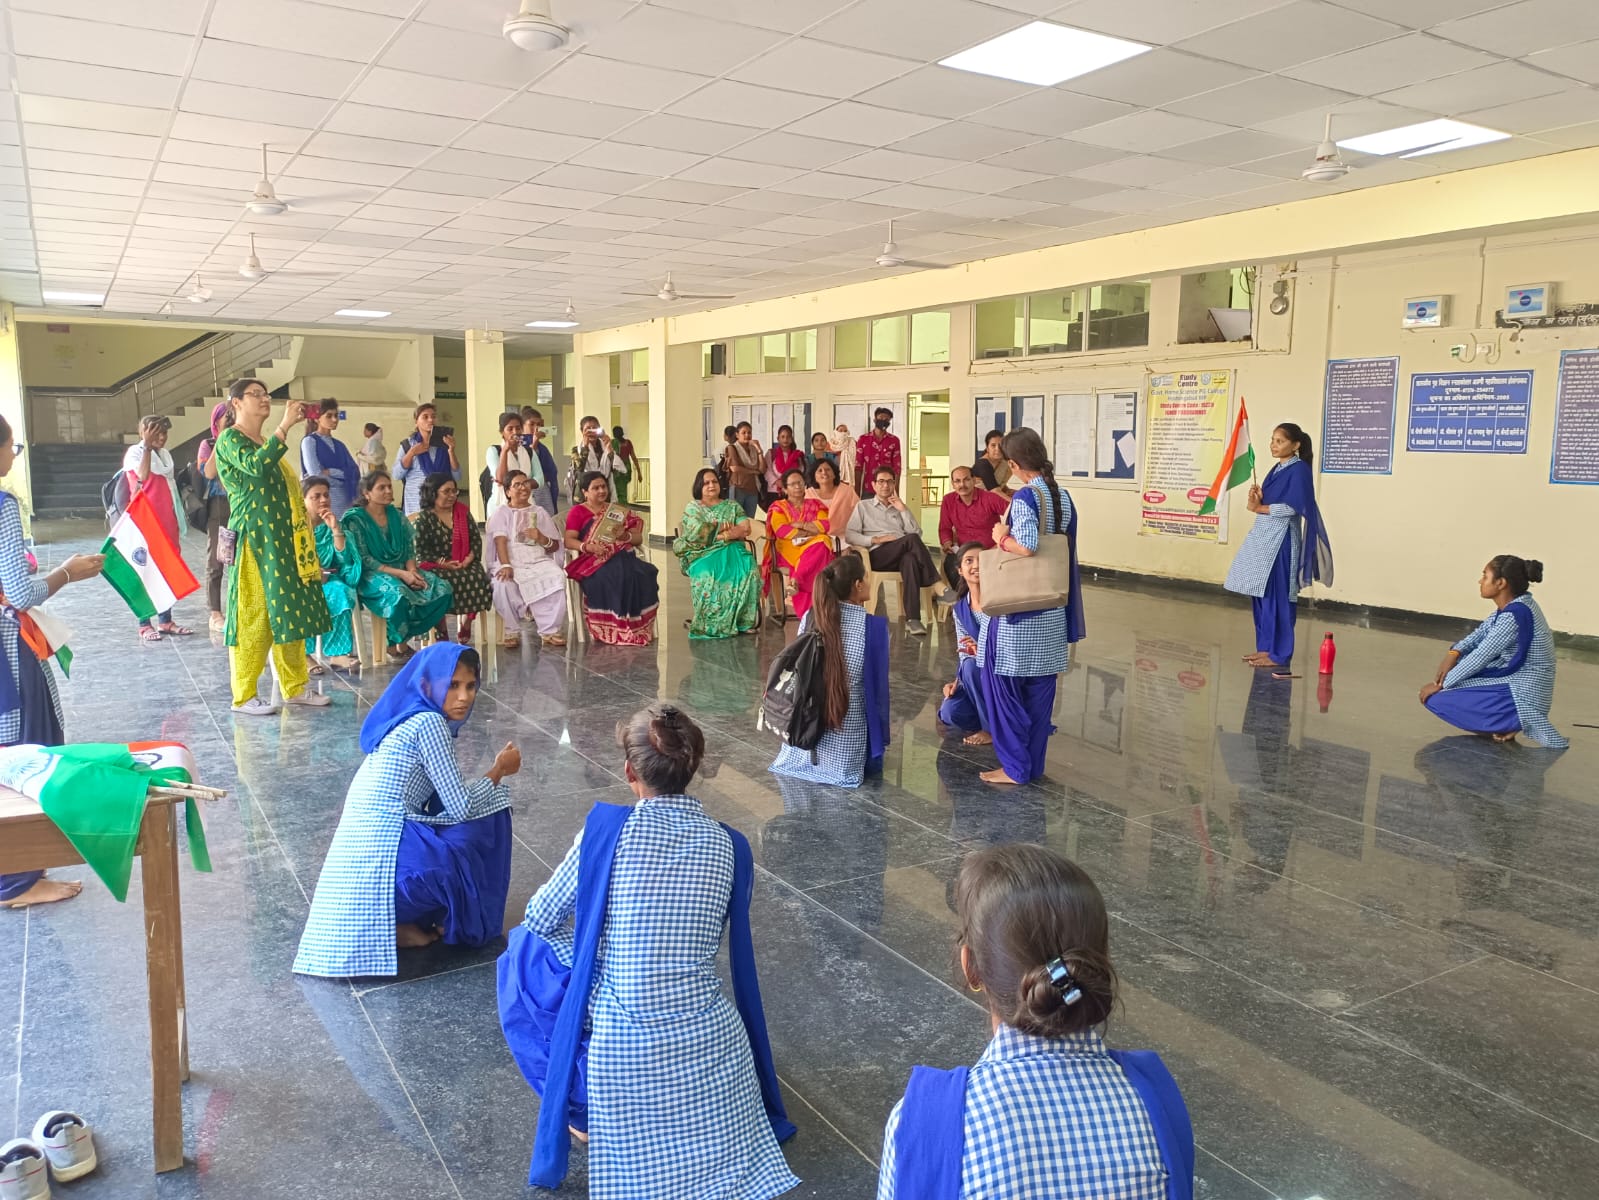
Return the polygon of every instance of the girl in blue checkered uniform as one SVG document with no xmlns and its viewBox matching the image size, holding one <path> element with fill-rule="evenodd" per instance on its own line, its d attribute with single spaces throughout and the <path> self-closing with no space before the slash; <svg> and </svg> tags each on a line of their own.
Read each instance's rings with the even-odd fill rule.
<svg viewBox="0 0 1599 1200">
<path fill-rule="evenodd" d="M 1108 916 L 1098 888 L 1078 866 L 1040 846 L 1010 843 L 969 854 L 957 880 L 955 903 L 960 926 L 959 967 L 966 985 L 985 999 L 995 1036 L 974 1068 L 944 1071 L 915 1067 L 905 1096 L 889 1115 L 881 1160 L 877 1200 L 1192 1200 L 1194 1146 L 1186 1108 L 1172 1078 L 1152 1051 L 1108 1051 L 1099 1033 L 1115 1005 L 1116 976 L 1108 956 Z"/>
</svg>

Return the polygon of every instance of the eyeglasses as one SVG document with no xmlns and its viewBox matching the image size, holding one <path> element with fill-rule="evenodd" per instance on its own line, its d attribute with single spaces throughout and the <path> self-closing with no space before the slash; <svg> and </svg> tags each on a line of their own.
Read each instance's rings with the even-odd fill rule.
<svg viewBox="0 0 1599 1200">
<path fill-rule="evenodd" d="M 13 453 L 19 455 L 25 451 L 26 447 L 26 443 L 17 442 L 12 445 Z"/>
<path fill-rule="evenodd" d="M 269 399 L 270 395 L 265 389 L 255 389 L 253 390 L 247 390 L 241 394 L 243 398 L 262 399 Z"/>
</svg>

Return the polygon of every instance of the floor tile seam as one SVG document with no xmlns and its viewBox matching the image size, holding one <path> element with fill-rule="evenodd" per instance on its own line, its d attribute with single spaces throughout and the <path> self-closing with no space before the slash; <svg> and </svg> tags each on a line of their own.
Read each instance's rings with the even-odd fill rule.
<svg viewBox="0 0 1599 1200">
<path fill-rule="evenodd" d="M 1599 989 L 1569 979 L 1549 971 L 1534 967 L 1494 951 L 1486 951 L 1484 956 L 1513 967 L 1530 972 L 1546 980 L 1552 981 L 1599 998 Z"/>
<path fill-rule="evenodd" d="M 494 959 L 462 965 L 405 979 L 396 979 L 366 988 L 358 988 L 352 983 L 352 992 L 358 999 L 382 991 L 417 983 L 421 983 L 487 967 L 494 967 L 498 960 Z"/>
<path fill-rule="evenodd" d="M 818 1119 L 866 1162 L 875 1168 L 881 1167 L 879 1159 L 868 1153 L 859 1146 L 835 1124 L 788 1079 L 780 1073 L 777 1076 L 778 1082 L 811 1111 Z"/>
<path fill-rule="evenodd" d="M 1417 980 L 1383 994 L 1362 1001 L 1343 1010 L 1336 1015 L 1341 1018 L 1352 1016 L 1368 1006 L 1390 999 L 1412 989 L 1435 981 L 1460 970 L 1477 965 L 1496 956 L 1486 952 L 1464 963 L 1456 964 L 1423 979 Z"/>
<path fill-rule="evenodd" d="M 957 840 L 947 832 L 939 830 L 913 817 L 893 809 L 882 803 L 867 796 L 856 793 L 848 797 L 877 810 L 895 820 L 903 821 L 928 834 L 949 843 L 953 850 L 963 850 L 967 848 L 963 840 Z M 843 792 L 848 789 L 836 789 Z"/>
<path fill-rule="evenodd" d="M 19 976 L 18 1014 L 17 1021 L 15 1063 L 15 1079 L 13 1093 L 13 1138 L 21 1136 L 21 1115 L 22 1073 L 26 1012 L 27 972 L 30 943 L 32 908 L 23 908 L 23 950 Z"/>
<path fill-rule="evenodd" d="M 889 871 L 896 871 L 916 869 L 944 863 L 961 861 L 961 855 L 949 854 L 915 862 L 886 867 L 881 871 L 808 885 L 800 890 L 808 894 L 826 888 L 843 886 L 855 882 L 880 878 Z"/>
<path fill-rule="evenodd" d="M 1225 1168 L 1259 1188 L 1271 1200 L 1284 1200 L 1281 1194 L 1277 1192 L 1224 1158 L 1207 1148 L 1196 1139 L 1195 1145 L 1196 1151 L 1204 1154 Z"/>
<path fill-rule="evenodd" d="M 456 1200 L 465 1200 L 455 1178 L 443 1156 L 439 1147 L 409 1088 L 400 1074 L 393 1058 L 361 996 L 352 987 L 351 992 L 365 1019 L 395 1081 L 403 1094 L 432 1150 L 439 1165 L 449 1183 Z"/>
<path fill-rule="evenodd" d="M 485 696 L 499 708 L 506 710 L 514 719 L 530 726 L 538 732 L 559 742 L 559 734 L 552 731 L 537 719 L 529 717 L 512 708 L 492 692 L 479 693 Z M 624 779 L 613 771 L 599 763 L 580 750 L 575 745 L 569 743 L 568 748 L 589 764 L 614 779 L 619 783 L 626 783 Z"/>
<path fill-rule="evenodd" d="M 526 842 L 512 827 L 512 837 L 514 841 L 529 853 L 547 870 L 553 871 L 554 867 Z"/>
</svg>

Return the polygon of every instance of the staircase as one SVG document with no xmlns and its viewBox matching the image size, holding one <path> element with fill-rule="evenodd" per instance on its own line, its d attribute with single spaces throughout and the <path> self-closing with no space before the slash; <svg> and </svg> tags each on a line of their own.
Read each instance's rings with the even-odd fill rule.
<svg viewBox="0 0 1599 1200">
<path fill-rule="evenodd" d="M 74 444 L 30 444 L 28 448 L 31 476 L 32 504 L 35 517 L 47 518 L 73 516 L 103 517 L 104 511 L 101 500 L 101 488 L 120 467 L 125 453 L 125 446 L 113 443 Z"/>
</svg>

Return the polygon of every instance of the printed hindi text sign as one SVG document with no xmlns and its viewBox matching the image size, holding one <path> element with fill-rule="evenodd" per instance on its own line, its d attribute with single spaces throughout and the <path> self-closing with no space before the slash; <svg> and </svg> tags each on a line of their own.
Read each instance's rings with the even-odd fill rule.
<svg viewBox="0 0 1599 1200">
<path fill-rule="evenodd" d="M 1156 534 L 1207 540 L 1226 539 L 1226 506 L 1202 518 L 1198 512 L 1221 465 L 1230 429 L 1231 371 L 1219 370 L 1157 375 L 1150 379 L 1147 396 L 1140 535 Z"/>
<path fill-rule="evenodd" d="M 1489 372 L 1418 374 L 1412 376 L 1407 448 L 1411 452 L 1525 454 L 1528 448 L 1532 371 Z"/>
<path fill-rule="evenodd" d="M 1551 483 L 1599 485 L 1599 349 L 1562 351 L 1556 406 L 1556 414 L 1551 465 Z"/>
<path fill-rule="evenodd" d="M 1398 357 L 1334 360 L 1327 363 L 1325 405 L 1321 465 L 1324 473 L 1392 474 L 1398 378 Z"/>
</svg>

